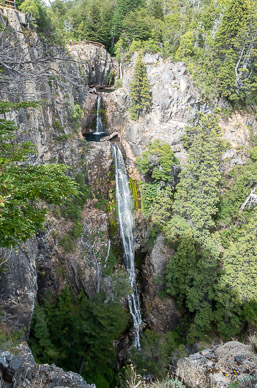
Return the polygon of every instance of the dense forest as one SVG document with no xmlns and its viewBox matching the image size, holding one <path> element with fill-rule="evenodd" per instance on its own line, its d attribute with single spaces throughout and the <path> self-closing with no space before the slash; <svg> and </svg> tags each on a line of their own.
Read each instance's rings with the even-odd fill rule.
<svg viewBox="0 0 257 388">
<path fill-rule="evenodd" d="M 142 334 L 142 350 L 133 349 L 130 356 L 142 376 L 145 370 L 160 380 L 165 377 L 168 365 L 185 355 L 187 347 L 201 341 L 207 343 L 219 338 L 225 341 L 235 337 L 243 341 L 248 334 L 257 330 L 257 235 L 256 197 L 257 179 L 257 136 L 251 128 L 249 142 L 242 151 L 245 162 L 232 167 L 227 167 L 224 155 L 231 145 L 222 138 L 220 118 L 229 118 L 231 113 L 240 110 L 256 116 L 257 93 L 257 0 L 78 0 L 70 1 L 54 0 L 48 8 L 41 0 L 18 0 L 17 4 L 20 10 L 32 14 L 41 37 L 61 46 L 82 41 L 100 42 L 120 63 L 128 63 L 135 52 L 139 52 L 134 70 L 134 78 L 130 85 L 130 118 L 135 121 L 151 107 L 151 95 L 143 62 L 144 53 L 157 53 L 166 60 L 186 62 L 188 74 L 200 92 L 203 100 L 211 106 L 212 113 L 198 113 L 193 123 L 186 128 L 182 141 L 188 156 L 185 165 L 181 164 L 168 144 L 162 141 L 154 141 L 136 162 L 142 178 L 140 185 L 142 212 L 149 225 L 148 250 L 152 248 L 157 237 L 161 232 L 174 253 L 167 266 L 161 298 L 173 297 L 182 317 L 179 325 L 174 331 L 162 334 L 146 329 Z M 126 280 L 114 299 L 106 304 L 104 290 L 90 299 L 82 293 L 76 294 L 66 286 L 58 297 L 50 295 L 44 302 L 36 305 L 32 323 L 30 344 L 37 361 L 57 364 L 67 370 L 80 371 L 87 381 L 108 388 L 125 381 L 131 371 L 118 370 L 113 342 L 127 330 L 129 317 L 119 300 L 129 292 Z M 5 247 L 16 246 L 18 240 L 25 240 L 35 234 L 37 229 L 42 227 L 46 212 L 31 206 L 31 201 L 43 200 L 52 205 L 67 219 L 74 221 L 74 237 L 79 235 L 81 208 L 92 194 L 79 175 L 73 180 L 64 174 L 65 168 L 61 166 L 17 167 L 33 150 L 33 144 L 27 143 L 13 148 L 7 145 L 15 128 L 13 122 L 0 119 L 0 125 L 2 182 L 16 180 L 16 193 L 0 213 L 1 229 L 0 245 Z M 0 114 L 22 108 L 22 104 L 0 104 Z M 12 188 L 4 191 L 0 199 L 4 202 L 12 192 Z M 13 218 L 4 217 L 11 210 Z M 75 214 L 67 215 L 67 207 Z M 66 337 L 72 338 L 72 348 Z M 17 208 L 24 209 L 18 215 Z M 13 232 L 8 234 L 10 224 Z"/>
<path fill-rule="evenodd" d="M 256 39 L 257 17 L 256 2 L 252 0 L 213 0 L 209 1 L 201 0 L 170 1 L 164 0 L 135 1 L 129 0 L 84 0 L 66 1 L 56 0 L 51 3 L 51 7 L 46 9 L 40 0 L 19 0 L 19 6 L 22 11 L 32 13 L 41 32 L 50 34 L 58 42 L 71 40 L 75 42 L 89 40 L 103 43 L 107 49 L 120 60 L 125 60 L 136 50 L 153 53 L 159 53 L 174 60 L 185 61 L 192 76 L 206 98 L 224 97 L 233 103 L 239 101 L 249 105 L 256 97 Z"/>
</svg>

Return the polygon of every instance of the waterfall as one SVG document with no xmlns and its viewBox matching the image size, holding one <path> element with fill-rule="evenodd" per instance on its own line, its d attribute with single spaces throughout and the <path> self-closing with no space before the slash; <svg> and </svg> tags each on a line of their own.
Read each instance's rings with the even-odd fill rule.
<svg viewBox="0 0 257 388">
<path fill-rule="evenodd" d="M 94 134 L 100 134 L 104 133 L 103 128 L 103 124 L 101 116 L 101 111 L 100 113 L 101 108 L 102 98 L 101 96 L 98 96 L 97 101 L 97 111 L 96 128 L 96 132 L 95 130 Z"/>
<path fill-rule="evenodd" d="M 116 197 L 117 201 L 119 221 L 122 241 L 124 250 L 125 261 L 125 265 L 129 278 L 131 287 L 133 291 L 128 297 L 129 310 L 133 320 L 134 334 L 133 345 L 138 348 L 140 348 L 140 336 L 139 338 L 140 326 L 142 321 L 140 309 L 140 304 L 136 281 L 135 267 L 134 258 L 135 260 L 134 246 L 133 225 L 132 208 L 132 204 L 128 180 L 125 166 L 122 154 L 117 144 L 113 144 L 112 149 L 115 162 Z"/>
<path fill-rule="evenodd" d="M 122 68 L 122 63 L 121 61 L 119 65 L 120 75 L 120 79 L 122 80 L 123 79 Z"/>
</svg>

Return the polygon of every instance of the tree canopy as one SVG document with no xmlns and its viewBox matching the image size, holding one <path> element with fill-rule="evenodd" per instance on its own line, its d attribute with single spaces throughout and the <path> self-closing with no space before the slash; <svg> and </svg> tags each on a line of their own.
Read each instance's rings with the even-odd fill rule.
<svg viewBox="0 0 257 388">
<path fill-rule="evenodd" d="M 158 52 L 175 60 L 185 61 L 197 84 L 208 98 L 213 99 L 221 96 L 226 98 L 232 103 L 242 102 L 255 100 L 257 81 L 256 57 L 257 53 L 257 0 L 214 0 L 190 1 L 168 0 L 164 1 L 156 0 L 147 1 L 107 0 L 77 0 L 66 2 L 59 0 L 54 0 L 47 12 L 57 32 L 67 40 L 71 38 L 75 41 L 84 40 L 93 40 L 103 43 L 112 54 L 116 53 L 119 60 L 129 55 L 140 47 L 149 52 Z M 32 9 L 36 16 L 41 9 L 40 0 L 31 3 L 31 0 L 25 0 L 20 9 Z"/>
</svg>

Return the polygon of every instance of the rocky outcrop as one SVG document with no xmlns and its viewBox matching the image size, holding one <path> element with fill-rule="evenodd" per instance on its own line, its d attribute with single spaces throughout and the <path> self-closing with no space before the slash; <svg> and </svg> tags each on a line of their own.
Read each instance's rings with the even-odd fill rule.
<svg viewBox="0 0 257 388">
<path fill-rule="evenodd" d="M 37 291 L 37 280 L 36 261 L 38 250 L 38 245 L 36 239 L 34 239 L 21 244 L 17 250 L 9 250 L 0 248 L 0 257 L 7 263 L 1 266 L 0 287 L 0 299 L 1 321 L 11 326 L 17 330 L 26 331 L 26 335 L 28 334 L 27 330 L 30 325 L 34 303 Z"/>
<path fill-rule="evenodd" d="M 245 381 L 250 380 L 250 376 L 256 376 L 257 372 L 257 355 L 252 349 L 251 345 L 246 345 L 236 341 L 232 341 L 222 345 L 217 346 L 211 349 L 207 349 L 184 358 L 177 361 L 178 368 L 176 374 L 184 383 L 187 387 L 192 388 L 200 387 L 201 388 L 229 388 L 232 382 L 243 381 L 245 377 Z M 239 385 L 243 387 L 247 385 Z"/>
<path fill-rule="evenodd" d="M 163 295 L 164 287 L 164 280 L 163 275 L 167 264 L 173 252 L 171 248 L 165 243 L 164 235 L 159 235 L 156 240 L 155 244 L 150 254 L 146 256 L 142 271 L 143 277 L 143 303 L 145 311 L 145 320 L 148 327 L 160 333 L 164 333 L 175 329 L 179 322 L 180 315 L 174 304 L 173 300 Z"/>
<path fill-rule="evenodd" d="M 87 84 L 91 86 L 108 86 L 112 81 L 118 65 L 115 58 L 111 58 L 110 54 L 106 51 L 104 47 L 100 45 L 84 42 L 79 43 L 67 46 L 67 47 L 71 55 L 80 65 L 82 76 Z"/>
<path fill-rule="evenodd" d="M 97 105 L 97 96 L 94 92 L 93 94 L 88 94 L 85 99 L 84 102 L 83 107 L 82 128 L 82 134 L 91 133 L 89 132 L 95 130 L 96 125 Z"/>
<path fill-rule="evenodd" d="M 81 121 L 73 118 L 74 106 L 79 105 L 86 110 L 82 122 L 84 127 L 84 120 L 88 121 L 88 109 L 92 111 L 88 98 L 92 97 L 94 109 L 96 109 L 96 95 L 89 95 L 89 84 L 96 83 L 104 86 L 109 84 L 109 74 L 115 71 L 116 62 L 110 56 L 104 48 L 82 42 L 76 45 L 68 46 L 68 50 L 54 46 L 47 42 L 41 41 L 36 32 L 31 26 L 26 15 L 11 9 L 0 9 L 0 16 L 3 12 L 5 18 L 1 18 L 3 28 L 0 39 L 3 44 L 3 49 L 0 55 L 4 75 L 1 79 L 0 99 L 12 101 L 22 100 L 45 101 L 36 109 L 30 108 L 14 111 L 6 117 L 15 120 L 20 130 L 18 135 L 19 141 L 30 140 L 36 145 L 37 153 L 31 157 L 30 163 L 60 162 L 78 168 L 81 164 L 81 159 L 83 155 L 83 138 L 78 130 Z M 12 58 L 12 64 L 7 63 L 8 58 Z"/>
<path fill-rule="evenodd" d="M 113 160 L 111 150 L 111 142 L 88 142 L 87 149 L 87 159 L 86 163 L 88 174 L 88 182 L 94 192 L 98 191 L 102 198 L 107 198 L 108 194 L 107 179 Z"/>
<path fill-rule="evenodd" d="M 198 91 L 194 88 L 193 83 L 187 74 L 185 64 L 181 63 L 173 63 L 167 60 L 162 59 L 159 54 L 146 54 L 144 58 L 151 94 L 151 107 L 148 113 L 136 122 L 129 119 L 127 113 L 129 106 L 129 85 L 132 79 L 134 66 L 137 56 L 133 56 L 131 61 L 124 66 L 123 73 L 123 88 L 116 91 L 109 96 L 106 96 L 107 101 L 107 116 L 112 124 L 108 125 L 115 130 L 120 130 L 125 143 L 128 142 L 135 156 L 141 155 L 142 151 L 146 149 L 149 144 L 156 139 L 160 139 L 169 143 L 176 154 L 181 160 L 185 160 L 185 153 L 181 144 L 181 138 L 186 126 L 195 115 L 197 111 L 204 111 L 208 109 L 207 105 L 201 102 L 201 97 Z M 116 117 L 121 115 L 123 118 L 123 123 L 120 118 Z"/>
<path fill-rule="evenodd" d="M 141 155 L 154 140 L 159 139 L 169 143 L 177 158 L 183 163 L 186 159 L 186 153 L 182 145 L 181 139 L 186 127 L 191 124 L 198 112 L 212 113 L 216 106 L 220 107 L 221 117 L 220 123 L 222 128 L 224 138 L 231 144 L 231 148 L 223 157 L 229 159 L 229 166 L 244 163 L 243 149 L 248 146 L 250 134 L 257 132 L 257 121 L 254 115 L 241 112 L 232 112 L 229 106 L 223 101 L 218 101 L 212 105 L 208 104 L 203 98 L 200 92 L 195 86 L 190 76 L 187 72 L 186 65 L 181 62 L 172 62 L 168 59 L 164 59 L 158 54 L 145 54 L 144 59 L 151 95 L 151 106 L 148 112 L 136 121 L 130 120 L 128 112 L 130 101 L 129 97 L 130 89 L 129 85 L 133 77 L 133 71 L 137 56 L 136 52 L 132 57 L 130 62 L 124 63 L 122 86 L 110 94 L 106 93 L 104 97 L 106 101 L 108 126 L 113 131 L 118 131 L 125 148 L 129 150 L 130 156 L 135 162 L 135 157 Z M 229 120 L 225 118 L 227 113 L 231 114 Z"/>
<path fill-rule="evenodd" d="M 26 344 L 22 343 L 12 351 L 4 351 L 0 352 L 0 386 L 3 388 L 41 388 L 73 387 L 82 388 L 95 388 L 94 384 L 90 385 L 86 383 L 82 377 L 78 374 L 73 372 L 65 372 L 54 365 L 47 365 L 49 364 L 40 365 L 35 363 L 32 353 Z"/>
<path fill-rule="evenodd" d="M 115 132 L 111 133 L 111 135 L 101 138 L 100 142 L 110 141 L 111 140 L 116 137 L 118 137 L 118 132 Z"/>
</svg>

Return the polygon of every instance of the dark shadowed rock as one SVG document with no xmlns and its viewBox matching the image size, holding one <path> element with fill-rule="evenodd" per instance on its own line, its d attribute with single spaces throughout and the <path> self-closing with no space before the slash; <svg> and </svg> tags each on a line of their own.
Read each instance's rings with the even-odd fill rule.
<svg viewBox="0 0 257 388">
<path fill-rule="evenodd" d="M 164 288 L 164 273 L 167 264 L 173 252 L 169 246 L 165 244 L 165 240 L 163 235 L 159 235 L 153 248 L 151 254 L 147 255 L 145 261 L 143 268 L 143 276 L 144 282 L 143 297 L 144 307 L 146 311 L 145 319 L 148 326 L 158 332 L 167 332 L 175 329 L 178 324 L 180 319 L 180 315 L 172 298 L 160 299 L 159 294 Z"/>
<path fill-rule="evenodd" d="M 18 250 L 9 250 L 0 248 L 0 256 L 6 259 L 7 261 L 6 265 L 2 268 L 2 274 L 0 278 L 0 292 L 1 296 L 0 301 L 0 306 L 2 313 L 1 320 L 6 323 L 10 324 L 14 329 L 22 330 L 25 328 L 29 328 L 33 310 L 37 289 L 36 259 L 38 251 L 38 247 L 36 239 L 29 240 L 24 244 L 20 244 Z"/>
<path fill-rule="evenodd" d="M 26 343 L 22 343 L 14 349 L 15 355 L 9 351 L 0 352 L 0 384 L 1 388 L 47 388 L 59 388 L 63 387 L 70 388 L 74 387 L 79 388 L 95 388 L 94 384 L 90 385 L 86 383 L 84 379 L 79 374 L 72 372 L 66 372 L 54 365 L 50 365 L 46 364 L 42 365 L 36 364 L 29 348 Z"/>
</svg>

